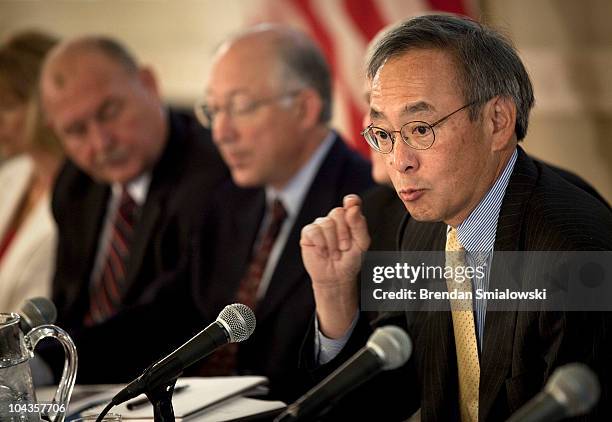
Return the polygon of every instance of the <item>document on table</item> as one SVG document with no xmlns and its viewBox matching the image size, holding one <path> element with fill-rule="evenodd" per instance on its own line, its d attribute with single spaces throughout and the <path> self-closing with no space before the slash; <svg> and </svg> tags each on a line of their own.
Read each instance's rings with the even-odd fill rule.
<svg viewBox="0 0 612 422">
<path fill-rule="evenodd" d="M 194 420 L 231 420 L 257 414 L 276 411 L 285 407 L 283 402 L 269 402 L 240 396 L 249 393 L 267 383 L 267 378 L 259 376 L 232 377 L 180 378 L 176 386 L 187 386 L 174 394 L 172 400 L 175 416 L 179 420 L 183 420 L 195 418 Z M 75 402 L 71 402 L 69 409 L 69 414 L 78 413 L 82 415 L 99 413 L 118 390 L 115 385 L 114 388 Z M 153 420 L 153 408 L 148 402 L 130 409 L 128 405 L 146 397 L 142 395 L 137 398 L 111 409 L 111 412 L 121 414 L 124 420 Z"/>
</svg>

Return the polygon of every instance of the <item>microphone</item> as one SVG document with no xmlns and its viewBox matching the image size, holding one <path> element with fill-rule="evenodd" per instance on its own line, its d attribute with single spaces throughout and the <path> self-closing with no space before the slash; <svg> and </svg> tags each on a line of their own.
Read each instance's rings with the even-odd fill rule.
<svg viewBox="0 0 612 422">
<path fill-rule="evenodd" d="M 35 297 L 25 301 L 20 310 L 19 314 L 20 318 L 19 325 L 22 332 L 27 333 L 33 329 L 41 325 L 54 324 L 57 317 L 57 311 L 55 306 L 51 300 L 43 297 Z"/>
<path fill-rule="evenodd" d="M 571 363 L 558 368 L 553 373 L 542 391 L 523 406 L 509 418 L 506 422 L 538 422 L 542 421 L 553 422 L 569 417 L 578 416 L 586 413 L 596 404 L 600 395 L 600 386 L 596 375 L 585 365 L 581 363 Z"/>
<path fill-rule="evenodd" d="M 177 378 L 182 374 L 183 370 L 211 353 L 224 344 L 244 341 L 255 331 L 256 321 L 252 309 L 242 304 L 232 304 L 225 307 L 220 313 L 216 320 L 176 350 L 152 365 L 147 369 L 142 374 L 114 396 L 111 402 L 113 407 L 145 392 L 161 386 Z"/>
<path fill-rule="evenodd" d="M 305 420 L 310 420 L 319 415 L 346 394 L 374 376 L 381 371 L 395 369 L 405 364 L 412 353 L 412 343 L 407 333 L 397 326 L 389 325 L 377 329 L 370 337 L 365 347 L 360 350 L 341 366 L 312 389 L 292 404 L 280 415 L 275 420 L 275 422 Z"/>
</svg>

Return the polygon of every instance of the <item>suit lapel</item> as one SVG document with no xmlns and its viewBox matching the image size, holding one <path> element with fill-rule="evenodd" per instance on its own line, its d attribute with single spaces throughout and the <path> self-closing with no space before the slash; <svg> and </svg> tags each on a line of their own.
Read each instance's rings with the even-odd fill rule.
<svg viewBox="0 0 612 422">
<path fill-rule="evenodd" d="M 321 191 L 316 195 L 311 191 L 307 196 L 300 212 L 291 230 L 278 262 L 272 276 L 268 289 L 266 293 L 257 307 L 257 315 L 258 321 L 264 321 L 277 307 L 283 303 L 283 299 L 293 292 L 296 287 L 306 279 L 306 271 L 303 264 L 299 243 L 301 231 L 302 227 L 310 223 L 315 219 L 323 215 L 322 211 L 328 203 L 330 210 L 333 206 L 333 198 L 321 198 Z M 326 191 L 324 196 L 328 196 Z"/>
<path fill-rule="evenodd" d="M 131 247 L 126 279 L 127 290 L 125 296 L 129 297 L 132 290 L 139 296 L 142 292 L 143 283 L 150 283 L 152 280 L 140 280 L 136 279 L 138 275 L 143 273 L 141 269 L 152 240 L 164 227 L 160 227 L 159 223 L 163 221 L 168 208 L 173 188 L 177 185 L 178 172 L 177 163 L 183 162 L 183 144 L 187 142 L 186 129 L 170 113 L 169 122 L 169 135 L 161 157 L 152 172 L 152 176 L 145 202 L 141 207 L 141 214 L 136 224 L 133 242 Z"/>
<path fill-rule="evenodd" d="M 138 275 L 143 273 L 141 269 L 148 249 L 154 237 L 164 227 L 159 227 L 160 221 L 163 221 L 163 216 L 167 209 L 168 197 L 171 193 L 173 174 L 166 166 L 162 158 L 158 167 L 154 171 L 145 202 L 140 208 L 140 215 L 135 227 L 134 237 L 132 241 L 126 279 L 127 290 L 126 297 L 129 297 L 131 290 L 138 294 L 142 292 L 142 283 L 148 283 L 152 280 L 137 280 Z M 164 154 L 167 156 L 174 147 L 169 144 Z"/>
<path fill-rule="evenodd" d="M 84 282 L 73 282 L 68 285 L 67 293 L 67 309 L 78 309 L 74 314 L 74 318 L 81 318 L 84 313 L 89 306 L 89 290 L 92 271 L 99 248 L 99 237 L 107 210 L 107 206 L 110 193 L 110 187 L 94 183 L 88 178 L 79 186 L 80 194 L 73 196 L 73 204 L 67 205 L 66 209 L 79 210 L 71 216 L 72 220 L 70 224 L 65 225 L 67 233 L 66 239 L 82 239 L 82 243 L 70 243 L 71 258 L 69 262 L 80 262 L 79 268 L 71 269 L 70 274 L 77 280 L 84 280 Z"/>
<path fill-rule="evenodd" d="M 202 276 L 203 283 L 198 283 L 198 292 L 195 299 L 202 298 L 201 309 L 209 320 L 214 320 L 220 310 L 228 304 L 236 301 L 237 290 L 250 262 L 253 247 L 265 210 L 265 193 L 263 189 L 249 190 L 233 187 L 227 195 L 221 196 L 223 203 L 217 201 L 215 214 L 210 223 L 216 226 L 212 229 L 215 233 L 210 250 L 201 260 L 205 271 L 209 268 L 213 268 L 213 274 Z"/>
<path fill-rule="evenodd" d="M 273 274 L 266 294 L 257 307 L 257 317 L 259 322 L 265 320 L 283 301 L 290 294 L 302 283 L 307 281 L 306 271 L 303 264 L 299 242 L 302 228 L 316 219 L 326 214 L 335 206 L 340 206 L 341 200 L 338 186 L 334 184 L 342 179 L 341 173 L 348 151 L 342 140 L 337 137 L 334 142 L 316 175 L 304 199 L 302 206 L 294 223 Z"/>
<path fill-rule="evenodd" d="M 517 312 L 513 311 L 488 311 L 496 307 L 495 301 L 489 301 L 486 316 L 483 353 L 481 359 L 481 373 L 479 407 L 479 415 L 482 420 L 486 418 L 501 387 L 509 373 L 512 358 Z M 514 251 L 521 250 L 521 229 L 526 206 L 537 180 L 537 169 L 520 147 L 519 154 L 503 200 L 498 221 L 494 251 Z M 489 290 L 497 288 L 503 289 L 502 281 L 508 278 L 503 276 L 511 270 L 506 264 L 494 256 L 490 277 Z"/>
<path fill-rule="evenodd" d="M 457 374 L 453 331 L 450 311 L 437 310 L 430 312 L 424 312 L 418 311 L 407 314 L 409 331 L 414 343 L 420 346 L 415 350 L 419 375 L 422 380 L 421 401 L 429 405 L 422 406 L 421 413 L 422 420 L 453 420 L 459 409 L 449 408 L 446 404 L 456 402 L 457 390 Z M 403 230 L 400 231 L 399 242 L 402 251 L 444 251 L 446 240 L 446 225 L 442 223 L 422 223 L 406 216 L 403 225 Z M 438 281 L 434 281 L 429 288 L 446 290 L 446 285 Z"/>
<path fill-rule="evenodd" d="M 247 195 L 240 195 L 241 199 L 234 201 L 237 207 L 236 212 L 231 213 L 229 233 L 236 238 L 232 242 L 232 261 L 235 263 L 243 263 L 240 265 L 233 265 L 233 268 L 227 268 L 228 273 L 226 279 L 229 283 L 225 288 L 224 299 L 228 300 L 235 301 L 240 282 L 245 275 L 252 260 L 253 250 L 266 209 L 265 194 L 264 190 L 260 189 L 255 192 Z"/>
<path fill-rule="evenodd" d="M 147 199 L 141 208 L 141 214 L 137 223 L 134 237 L 130 252 L 128 273 L 126 279 L 127 284 L 129 291 L 140 280 L 136 280 L 137 275 L 141 273 L 141 269 L 148 245 L 151 243 L 151 239 L 156 232 L 156 227 L 161 220 L 162 212 L 162 205 L 164 201 L 164 196 L 163 192 L 149 192 Z"/>
</svg>

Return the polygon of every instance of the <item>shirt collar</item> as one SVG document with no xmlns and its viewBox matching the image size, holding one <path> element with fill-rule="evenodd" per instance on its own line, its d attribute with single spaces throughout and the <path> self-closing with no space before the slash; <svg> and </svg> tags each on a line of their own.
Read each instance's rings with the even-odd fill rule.
<svg viewBox="0 0 612 422">
<path fill-rule="evenodd" d="M 518 154 L 517 150 L 515 149 L 509 161 L 506 165 L 501 175 L 474 210 L 470 214 L 457 228 L 457 239 L 467 252 L 488 252 L 492 251 L 494 246 L 498 220 L 501 206 L 509 180 L 513 170 Z"/>
<path fill-rule="evenodd" d="M 126 184 L 126 189 L 132 198 L 138 206 L 142 206 L 146 199 L 148 192 L 151 180 L 151 173 L 147 172 Z M 118 198 L 121 194 L 122 189 L 122 185 L 118 183 L 114 183 L 112 186 L 112 192 L 113 196 Z"/>
<path fill-rule="evenodd" d="M 311 184 L 319 168 L 332 145 L 336 136 L 334 132 L 330 131 L 310 158 L 286 185 L 283 189 L 279 191 L 269 186 L 265 186 L 267 207 L 277 198 L 281 200 L 289 218 L 296 216 L 301 208 L 302 203 Z"/>
</svg>

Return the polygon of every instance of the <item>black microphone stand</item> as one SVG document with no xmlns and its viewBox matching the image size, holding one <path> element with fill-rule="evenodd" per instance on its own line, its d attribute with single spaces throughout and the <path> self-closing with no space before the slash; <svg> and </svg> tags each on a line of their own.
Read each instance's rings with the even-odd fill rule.
<svg viewBox="0 0 612 422">
<path fill-rule="evenodd" d="M 111 404 L 119 404 L 140 393 L 144 393 L 153 407 L 154 411 L 154 422 L 174 422 L 175 418 L 172 403 L 172 398 L 176 382 L 183 372 L 182 365 L 179 359 L 174 357 L 164 360 L 162 365 L 158 362 L 149 367 L 141 376 L 131 383 L 121 392 L 112 399 Z"/>
<path fill-rule="evenodd" d="M 149 400 L 154 410 L 154 422 L 174 422 L 175 418 L 172 403 L 172 398 L 176 382 L 183 372 L 181 364 L 179 360 L 175 358 L 167 361 L 165 371 L 160 372 L 155 370 L 158 364 L 155 364 L 145 372 L 143 376 L 144 386 L 144 393 Z"/>
<path fill-rule="evenodd" d="M 154 422 L 175 422 L 175 418 L 172 403 L 172 398 L 178 375 L 170 381 L 147 384 L 144 393 L 153 407 L 154 411 Z M 102 421 L 103 419 L 115 404 L 119 404 L 112 400 L 102 411 L 98 416 L 96 422 Z"/>
<path fill-rule="evenodd" d="M 177 378 L 167 383 L 147 390 L 145 394 L 154 408 L 154 422 L 175 422 L 175 417 L 172 404 L 172 398 Z"/>
</svg>

